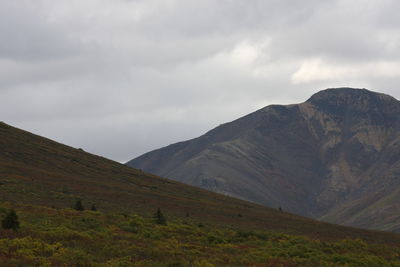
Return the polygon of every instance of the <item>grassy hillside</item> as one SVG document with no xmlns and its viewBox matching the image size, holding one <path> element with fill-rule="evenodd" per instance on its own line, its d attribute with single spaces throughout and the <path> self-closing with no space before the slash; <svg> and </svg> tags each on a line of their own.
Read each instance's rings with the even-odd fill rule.
<svg viewBox="0 0 400 267">
<path fill-rule="evenodd" d="M 338 262 L 360 262 L 367 259 L 384 264 L 395 263 L 399 255 L 400 235 L 390 233 L 357 229 L 319 222 L 240 200 L 217 194 L 145 173 L 120 164 L 15 128 L 0 122 L 0 218 L 11 208 L 15 209 L 20 218 L 21 228 L 18 232 L 0 230 L 0 260 L 12 266 L 38 266 L 57 265 L 65 262 L 71 265 L 86 266 L 108 263 L 102 266 L 131 266 L 134 262 L 143 266 L 178 264 L 173 266 L 185 266 L 197 264 L 201 266 L 220 265 L 242 265 L 261 264 L 257 266 L 292 266 L 310 264 L 316 259 L 329 265 Z M 160 207 L 168 220 L 167 227 L 153 223 L 153 213 Z M 98 212 L 87 211 L 79 212 L 71 209 L 77 199 L 81 199 L 86 209 L 96 203 Z M 340 241 L 350 238 L 354 241 Z"/>
<path fill-rule="evenodd" d="M 17 204 L 32 204 L 59 208 L 72 207 L 77 199 L 81 199 L 88 208 L 94 202 L 100 211 L 134 212 L 144 216 L 151 216 L 157 208 L 162 208 L 170 217 L 179 218 L 189 217 L 200 222 L 256 229 L 264 229 L 304 235 L 325 239 L 360 238 L 377 242 L 389 242 L 400 243 L 400 235 L 345 227 L 320 222 L 218 194 L 170 180 L 151 175 L 107 159 L 84 152 L 80 149 L 76 149 L 1 123 L 0 128 L 0 188 L 1 192 L 0 201 L 6 201 Z"/>
<path fill-rule="evenodd" d="M 80 212 L 70 209 L 58 209 L 29 205 L 15 205 L 21 222 L 20 231 L 0 230 L 0 266 L 172 266 L 204 267 L 215 266 L 268 266 L 272 267 L 317 266 L 400 266 L 400 250 L 398 246 L 376 245 L 357 240 L 346 240 L 330 242 L 313 239 L 303 236 L 292 235 L 271 231 L 240 230 L 235 228 L 214 226 L 196 223 L 190 220 L 167 219 L 167 225 L 156 224 L 153 219 L 143 217 L 130 213 L 97 212 L 89 211 Z M 0 207 L 0 214 L 11 206 L 3 203 Z"/>
</svg>

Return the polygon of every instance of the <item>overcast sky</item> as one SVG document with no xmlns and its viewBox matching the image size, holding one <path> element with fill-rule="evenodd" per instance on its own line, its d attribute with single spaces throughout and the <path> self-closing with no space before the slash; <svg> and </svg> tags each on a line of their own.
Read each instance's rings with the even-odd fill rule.
<svg viewBox="0 0 400 267">
<path fill-rule="evenodd" d="M 314 93 L 325 88 L 349 86 L 383 92 L 400 99 L 400 1 L 375 0 L 326 0 L 249 0 L 0 0 L 0 120 L 15 126 L 75 147 L 119 161 L 124 162 L 151 150 L 176 142 L 196 137 L 222 123 L 230 121 L 269 104 L 285 104 L 303 102 Z"/>
</svg>

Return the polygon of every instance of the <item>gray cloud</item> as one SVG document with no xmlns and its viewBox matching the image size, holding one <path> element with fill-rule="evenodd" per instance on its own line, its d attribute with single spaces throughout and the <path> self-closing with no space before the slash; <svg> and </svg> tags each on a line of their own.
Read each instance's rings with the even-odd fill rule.
<svg viewBox="0 0 400 267">
<path fill-rule="evenodd" d="M 50 60 L 56 58 L 65 58 L 76 52 L 77 48 L 72 40 L 69 39 L 65 32 L 59 31 L 57 25 L 50 23 L 47 12 L 45 3 L 40 1 L 0 1 L 0 33 L 1 37 L 0 48 L 0 55 L 3 60 L 34 61 L 41 61 Z"/>
<path fill-rule="evenodd" d="M 1 120 L 70 145 L 120 161 L 125 161 L 155 148 L 197 136 L 221 123 L 232 120 L 271 103 L 294 103 L 306 100 L 312 93 L 328 87 L 343 86 L 363 87 L 400 97 L 399 17 L 396 12 L 400 4 L 395 0 L 355 1 L 336 0 L 332 1 L 298 1 L 178 0 L 134 0 L 0 1 L 0 104 Z"/>
</svg>

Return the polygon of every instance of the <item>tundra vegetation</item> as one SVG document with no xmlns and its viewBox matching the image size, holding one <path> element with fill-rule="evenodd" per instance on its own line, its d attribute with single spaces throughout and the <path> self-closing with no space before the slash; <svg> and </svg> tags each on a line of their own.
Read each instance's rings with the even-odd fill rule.
<svg viewBox="0 0 400 267">
<path fill-rule="evenodd" d="M 346 239 L 338 241 L 326 241 L 298 235 L 292 235 L 271 231 L 246 230 L 200 223 L 199 221 L 192 221 L 188 217 L 168 219 L 168 224 L 161 224 L 152 216 L 144 217 L 131 213 L 116 213 L 87 210 L 79 211 L 69 208 L 52 208 L 30 205 L 13 205 L 3 201 L 0 205 L 0 215 L 5 219 L 11 208 L 16 211 L 20 224 L 19 230 L 0 229 L 0 262 L 5 266 L 169 266 L 333 266 L 400 266 L 400 250 L 398 246 L 368 243 L 359 239 Z M 162 218 L 166 219 L 168 215 L 164 214 Z"/>
<path fill-rule="evenodd" d="M 325 223 L 287 213 L 284 205 L 282 211 L 210 192 L 149 174 L 103 158 L 0 123 L 0 266 L 199 266 L 400 266 L 400 234 L 366 230 Z"/>
</svg>

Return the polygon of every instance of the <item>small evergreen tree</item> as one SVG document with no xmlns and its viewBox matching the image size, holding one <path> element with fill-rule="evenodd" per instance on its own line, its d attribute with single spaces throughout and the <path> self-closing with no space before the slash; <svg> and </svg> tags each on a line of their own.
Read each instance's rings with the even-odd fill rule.
<svg viewBox="0 0 400 267">
<path fill-rule="evenodd" d="M 157 224 L 165 225 L 167 224 L 166 219 L 160 209 L 161 208 L 158 208 L 156 213 L 155 215 L 155 219 Z"/>
<path fill-rule="evenodd" d="M 97 211 L 96 205 L 94 204 L 92 204 L 91 209 L 93 211 Z"/>
<path fill-rule="evenodd" d="M 75 210 L 79 211 L 83 211 L 84 209 L 83 205 L 81 200 L 80 199 L 76 201 L 75 205 L 74 209 L 75 207 Z"/>
<path fill-rule="evenodd" d="M 19 229 L 20 225 L 17 214 L 16 213 L 12 208 L 7 214 L 6 216 L 2 221 L 2 227 L 5 229 L 11 229 L 15 231 L 16 231 Z"/>
</svg>

